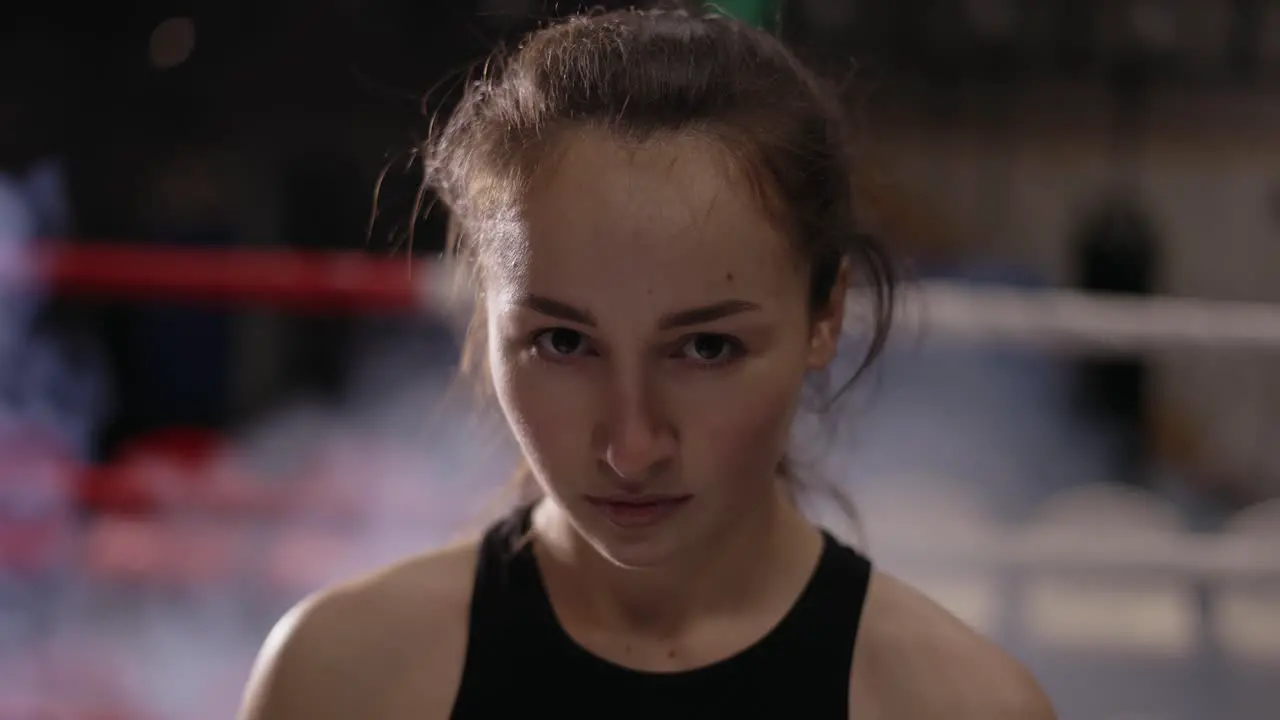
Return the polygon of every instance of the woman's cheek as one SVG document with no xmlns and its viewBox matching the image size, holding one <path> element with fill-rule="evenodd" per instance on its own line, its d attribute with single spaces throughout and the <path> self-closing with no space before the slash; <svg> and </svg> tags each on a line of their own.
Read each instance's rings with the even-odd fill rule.
<svg viewBox="0 0 1280 720">
<path fill-rule="evenodd" d="M 589 428 L 580 427 L 591 412 L 589 393 L 581 378 L 575 378 L 569 368 L 540 365 L 536 360 L 509 364 L 504 373 L 504 387 L 498 391 L 507 418 L 526 452 L 537 456 L 539 463 L 557 464 L 575 443 L 582 444 L 590 437 Z"/>
<path fill-rule="evenodd" d="M 700 456 L 699 464 L 715 465 L 714 474 L 737 475 L 743 470 L 769 466 L 785 451 L 794 412 L 795 386 L 783 377 L 757 378 L 751 383 L 726 385 L 713 395 L 705 392 L 691 398 L 687 412 L 689 416 L 682 434 L 686 443 L 696 443 L 695 448 L 688 448 Z"/>
</svg>

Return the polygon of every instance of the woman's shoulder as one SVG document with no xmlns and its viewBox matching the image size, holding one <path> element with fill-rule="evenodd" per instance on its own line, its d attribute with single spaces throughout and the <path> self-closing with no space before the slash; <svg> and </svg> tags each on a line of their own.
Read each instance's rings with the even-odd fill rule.
<svg viewBox="0 0 1280 720">
<path fill-rule="evenodd" d="M 914 588 L 888 575 L 876 570 L 868 590 L 855 651 L 850 694 L 852 714 L 861 719 L 912 717 L 921 719 L 976 720 L 1052 720 L 1055 716 L 1049 701 L 1031 674 L 1017 661 Z"/>
<path fill-rule="evenodd" d="M 466 652 L 469 607 L 477 559 L 477 542 L 467 542 L 405 560 L 368 576 L 322 591 L 299 602 L 277 622 L 265 641 L 253 668 L 244 699 L 241 720 L 275 720 L 377 717 L 385 718 L 447 716 L 459 683 Z"/>
</svg>

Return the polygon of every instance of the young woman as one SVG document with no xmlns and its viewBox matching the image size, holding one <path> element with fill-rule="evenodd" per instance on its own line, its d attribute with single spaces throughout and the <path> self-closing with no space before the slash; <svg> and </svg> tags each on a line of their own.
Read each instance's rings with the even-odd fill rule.
<svg viewBox="0 0 1280 720">
<path fill-rule="evenodd" d="M 426 153 L 430 182 L 452 213 L 458 259 L 474 269 L 477 309 L 466 359 L 481 372 L 518 442 L 540 499 L 516 509 L 477 541 L 412 559 L 365 579 L 315 595 L 289 613 L 268 638 L 246 692 L 243 720 L 322 720 L 327 718 L 670 717 L 1042 720 L 1053 716 L 1044 695 L 1021 667 L 914 590 L 873 569 L 865 558 L 810 523 L 797 508 L 786 449 L 806 379 L 820 376 L 837 351 L 847 293 L 855 284 L 871 286 L 873 355 L 887 332 L 892 292 L 885 252 L 859 229 L 846 127 L 837 101 L 777 40 L 731 19 L 678 12 L 627 12 L 580 16 L 538 31 L 473 87 Z"/>
</svg>

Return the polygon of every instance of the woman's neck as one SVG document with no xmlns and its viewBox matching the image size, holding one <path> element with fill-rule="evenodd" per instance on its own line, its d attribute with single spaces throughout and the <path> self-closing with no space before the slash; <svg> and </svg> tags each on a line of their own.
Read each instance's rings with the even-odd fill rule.
<svg viewBox="0 0 1280 720">
<path fill-rule="evenodd" d="M 736 514 L 732 523 L 715 539 L 661 566 L 639 569 L 620 566 L 602 555 L 575 530 L 561 508 L 552 501 L 543 501 L 535 511 L 534 526 L 540 567 L 560 614 L 570 613 L 593 624 L 657 638 L 676 638 L 699 619 L 715 616 L 728 617 L 755 613 L 779 604 L 788 607 L 806 582 L 821 550 L 822 538 L 781 488 L 773 499 L 747 512 Z"/>
</svg>

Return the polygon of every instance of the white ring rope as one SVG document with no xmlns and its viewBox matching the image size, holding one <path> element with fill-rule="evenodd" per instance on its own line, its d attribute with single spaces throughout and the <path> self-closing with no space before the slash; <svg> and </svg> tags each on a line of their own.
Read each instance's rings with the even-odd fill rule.
<svg viewBox="0 0 1280 720">
<path fill-rule="evenodd" d="M 928 336 L 1109 353 L 1191 348 L 1267 350 L 1280 352 L 1280 304 L 1206 300 L 1160 296 L 1137 297 L 1068 290 L 1028 290 L 934 281 L 912 285 L 903 293 L 897 319 Z M 847 328 L 863 326 L 860 317 L 865 317 L 865 298 L 850 296 Z"/>
</svg>

